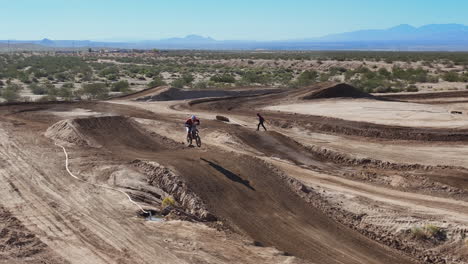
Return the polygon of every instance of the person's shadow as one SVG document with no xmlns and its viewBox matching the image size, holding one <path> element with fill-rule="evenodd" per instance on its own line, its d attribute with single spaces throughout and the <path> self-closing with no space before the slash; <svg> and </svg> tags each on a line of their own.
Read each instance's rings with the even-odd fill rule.
<svg viewBox="0 0 468 264">
<path fill-rule="evenodd" d="M 206 162 L 213 168 L 224 175 L 231 180 L 242 184 L 248 188 L 254 191 L 255 191 L 255 188 L 253 188 L 248 180 L 245 180 L 240 177 L 236 174 L 232 172 L 213 162 L 207 160 L 203 158 L 199 158 L 202 160 Z"/>
</svg>

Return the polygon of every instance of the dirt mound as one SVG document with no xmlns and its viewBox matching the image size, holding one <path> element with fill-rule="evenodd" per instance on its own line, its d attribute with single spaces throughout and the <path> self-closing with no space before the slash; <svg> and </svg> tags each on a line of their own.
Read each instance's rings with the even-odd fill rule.
<svg viewBox="0 0 468 264">
<path fill-rule="evenodd" d="M 87 145 L 92 146 L 93 142 L 89 142 L 84 135 L 79 132 L 73 119 L 69 119 L 65 120 L 62 120 L 56 123 L 49 127 L 45 133 L 45 136 L 52 139 L 60 141 L 62 143 L 67 143 L 82 146 Z"/>
<path fill-rule="evenodd" d="M 215 97 L 229 97 L 242 96 L 257 95 L 272 92 L 272 89 L 268 89 L 238 90 L 188 90 L 173 88 L 163 90 L 157 94 L 138 98 L 137 101 L 163 101 L 184 100 L 204 98 Z"/>
<path fill-rule="evenodd" d="M 118 147 L 132 149 L 144 149 L 152 151 L 159 151 L 167 149 L 175 144 L 166 138 L 161 137 L 155 134 L 151 134 L 144 129 L 134 120 L 130 118 L 122 116 L 103 116 L 101 117 L 91 117 L 63 120 L 53 125 L 46 131 L 45 135 L 50 138 L 77 145 L 86 145 L 94 147 L 105 147 L 114 149 Z"/>
<path fill-rule="evenodd" d="M 301 98 L 305 100 L 317 99 L 340 98 L 373 98 L 373 96 L 367 93 L 360 91 L 356 88 L 350 85 L 344 83 L 340 83 L 332 86 L 320 88 L 321 89 L 315 89 Z"/>
<path fill-rule="evenodd" d="M 368 239 L 356 232 L 337 223 L 323 214 L 319 209 L 313 207 L 296 194 L 292 189 L 304 189 L 304 186 L 283 174 L 270 165 L 258 159 L 233 153 L 201 153 L 197 152 L 185 157 L 179 155 L 177 160 L 173 155 L 157 157 L 159 161 L 175 168 L 181 176 L 185 178 L 188 187 L 206 203 L 209 210 L 221 220 L 265 246 L 274 246 L 281 250 L 290 254 L 320 263 L 412 263 L 404 257 L 400 256 L 390 249 L 382 246 Z"/>
</svg>

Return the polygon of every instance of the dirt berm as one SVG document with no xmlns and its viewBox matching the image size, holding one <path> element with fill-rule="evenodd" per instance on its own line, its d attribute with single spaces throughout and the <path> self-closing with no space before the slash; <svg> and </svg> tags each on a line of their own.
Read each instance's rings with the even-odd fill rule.
<svg viewBox="0 0 468 264">
<path fill-rule="evenodd" d="M 314 90 L 302 97 L 302 99 L 306 100 L 317 99 L 340 98 L 373 98 L 373 96 L 367 93 L 360 91 L 356 88 L 350 85 L 343 83 L 342 83 Z"/>
<path fill-rule="evenodd" d="M 257 95 L 270 93 L 278 89 L 264 89 L 242 90 L 188 90 L 173 88 L 169 88 L 160 91 L 159 93 L 149 96 L 143 96 L 138 98 L 137 101 L 165 101 L 182 100 L 203 98 L 212 97 L 221 97 L 244 96 Z"/>
<path fill-rule="evenodd" d="M 111 155 L 130 161 L 137 159 L 154 161 L 176 172 L 184 178 L 188 188 L 202 199 L 210 212 L 236 230 L 249 236 L 259 245 L 272 246 L 290 254 L 309 260 L 314 263 L 414 263 L 392 249 L 381 245 L 332 220 L 319 210 L 299 197 L 291 188 L 287 177 L 270 165 L 258 159 L 249 156 L 226 152 L 211 146 L 200 149 L 180 148 L 181 144 L 173 142 L 160 136 L 148 134 L 124 117 L 79 118 L 74 121 L 80 133 L 86 140 L 99 143 Z"/>
</svg>

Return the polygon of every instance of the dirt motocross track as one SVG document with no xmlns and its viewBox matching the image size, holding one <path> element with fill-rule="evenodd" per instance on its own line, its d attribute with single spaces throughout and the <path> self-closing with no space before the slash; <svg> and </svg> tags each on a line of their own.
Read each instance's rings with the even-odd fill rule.
<svg viewBox="0 0 468 264">
<path fill-rule="evenodd" d="M 468 176 L 464 160 L 454 161 L 451 155 L 462 155 L 468 129 L 392 126 L 318 116 L 263 110 L 265 106 L 303 103 L 328 102 L 333 103 L 349 100 L 381 100 L 346 87 L 327 83 L 301 90 L 287 91 L 225 93 L 229 97 L 215 98 L 197 92 L 195 101 L 186 100 L 189 93 L 163 102 L 159 94 L 168 90 L 159 88 L 105 102 L 22 104 L 0 106 L 0 143 L 1 218 L 14 219 L 15 227 L 0 225 L 1 252 L 0 263 L 466 263 L 468 252 L 464 239 L 468 229 Z M 203 120 L 200 129 L 203 144 L 201 148 L 184 146 L 183 120 L 194 112 Z M 415 238 L 410 230 L 430 224 L 440 227 L 446 238 Z M 165 215 L 165 221 L 148 221 L 141 217 L 144 213 L 121 193 L 115 190 L 123 191 L 147 211 Z M 266 115 L 268 132 L 256 132 L 255 114 L 258 110 Z M 426 153 L 425 162 L 413 162 L 429 142 L 435 154 Z M 63 146 L 69 157 L 70 170 L 82 180 L 72 178 L 65 168 L 65 155 L 56 144 Z M 20 232 L 29 238 L 23 244 L 9 247 Z M 162 201 L 170 195 L 176 204 L 165 208 Z M 215 121 L 214 115 L 226 115 L 232 122 Z M 442 157 L 438 151 L 453 147 L 457 149 Z M 398 148 L 409 146 L 411 150 L 402 154 Z M 147 102 L 138 101 L 143 96 Z"/>
</svg>

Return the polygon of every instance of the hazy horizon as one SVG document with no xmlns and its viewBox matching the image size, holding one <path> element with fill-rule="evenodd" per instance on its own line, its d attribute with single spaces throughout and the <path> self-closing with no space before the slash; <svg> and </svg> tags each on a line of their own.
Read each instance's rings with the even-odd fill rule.
<svg viewBox="0 0 468 264">
<path fill-rule="evenodd" d="M 356 1 L 332 0 L 326 2 L 301 0 L 291 1 L 267 1 L 263 0 L 251 1 L 241 0 L 234 2 L 220 2 L 212 0 L 193 1 L 181 0 L 171 2 L 142 0 L 137 2 L 125 0 L 105 0 L 94 2 L 89 0 L 71 1 L 48 0 L 44 1 L 24 0 L 20 1 L 2 1 L 2 13 L 0 23 L 8 26 L 0 29 L 0 39 L 23 40 L 36 40 L 46 38 L 56 40 L 132 41 L 145 40 L 156 40 L 177 37 L 184 37 L 192 34 L 209 37 L 219 40 L 239 40 L 258 41 L 289 40 L 313 38 L 339 33 L 371 29 L 386 29 L 402 24 L 407 24 L 417 27 L 429 24 L 468 24 L 468 18 L 464 13 L 468 4 L 453 0 L 445 1 L 406 1 L 398 0 L 383 3 L 367 0 Z"/>
</svg>

